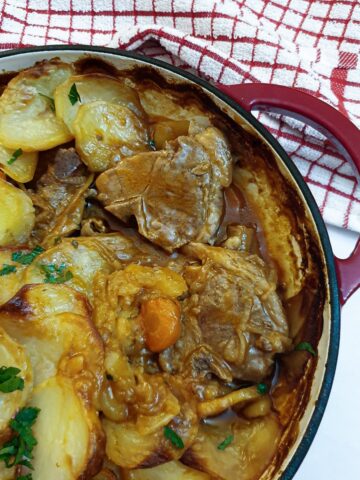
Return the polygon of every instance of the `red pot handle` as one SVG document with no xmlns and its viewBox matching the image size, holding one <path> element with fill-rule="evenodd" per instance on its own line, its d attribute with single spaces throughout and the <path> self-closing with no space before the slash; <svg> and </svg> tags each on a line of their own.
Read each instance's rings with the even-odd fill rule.
<svg viewBox="0 0 360 480">
<path fill-rule="evenodd" d="M 322 101 L 306 93 L 296 89 L 279 85 L 249 83 L 238 85 L 216 85 L 219 89 L 233 99 L 248 111 L 254 110 L 269 111 L 285 114 L 302 121 L 318 130 L 330 139 L 349 162 L 353 165 L 356 177 L 360 182 L 360 132 L 352 122 L 334 108 Z M 347 259 L 339 259 L 335 257 L 335 261 L 340 291 L 340 300 L 343 305 L 347 300 L 360 286 L 360 236 L 354 250 Z"/>
</svg>

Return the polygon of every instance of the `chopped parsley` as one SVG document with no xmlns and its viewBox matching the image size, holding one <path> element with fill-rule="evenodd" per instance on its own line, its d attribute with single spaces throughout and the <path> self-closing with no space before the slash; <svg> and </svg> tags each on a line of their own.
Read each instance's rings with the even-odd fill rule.
<svg viewBox="0 0 360 480">
<path fill-rule="evenodd" d="M 79 245 L 78 241 L 74 240 L 72 240 L 71 243 L 74 248 L 77 249 Z"/>
<path fill-rule="evenodd" d="M 21 370 L 15 367 L 8 367 L 2 366 L 0 369 L 0 392 L 6 393 L 10 393 L 15 391 L 24 389 L 24 380 L 20 377 L 17 376 Z"/>
<path fill-rule="evenodd" d="M 67 282 L 73 278 L 73 274 L 68 270 L 66 270 L 66 265 L 62 264 L 58 266 L 54 264 L 44 265 L 46 264 L 40 264 L 39 267 L 41 271 L 45 274 L 45 283 L 57 284 L 61 284 Z"/>
<path fill-rule="evenodd" d="M 48 101 L 50 107 L 53 112 L 55 112 L 55 104 L 54 99 L 46 95 L 39 92 L 39 95 Z"/>
<path fill-rule="evenodd" d="M 10 165 L 14 163 L 23 153 L 23 151 L 20 147 L 19 149 L 15 150 L 10 158 L 7 162 L 8 165 Z"/>
<path fill-rule="evenodd" d="M 29 474 L 22 476 L 24 475 L 22 475 L 18 477 L 16 477 L 16 480 L 33 480 L 32 474 L 31 473 Z"/>
<path fill-rule="evenodd" d="M 31 264 L 36 257 L 41 254 L 44 250 L 41 246 L 37 245 L 30 253 L 24 253 L 21 251 L 14 252 L 11 257 L 12 261 L 19 263 L 23 265 L 27 265 Z"/>
<path fill-rule="evenodd" d="M 263 383 L 259 383 L 257 386 L 257 390 L 259 394 L 263 395 L 267 393 L 268 389 L 267 385 Z"/>
<path fill-rule="evenodd" d="M 221 443 L 217 445 L 217 449 L 220 450 L 224 450 L 233 442 L 234 438 L 234 436 L 232 435 L 228 435 Z"/>
<path fill-rule="evenodd" d="M 77 90 L 76 84 L 74 83 L 71 87 L 69 92 L 68 97 L 70 101 L 71 105 L 75 105 L 78 101 L 81 102 L 81 98 Z"/>
<path fill-rule="evenodd" d="M 0 276 L 8 275 L 8 274 L 16 272 L 16 266 L 14 265 L 3 264 L 3 266 L 0 270 Z"/>
<path fill-rule="evenodd" d="M 183 449 L 184 448 L 184 444 L 183 441 L 179 435 L 173 430 L 170 427 L 166 426 L 164 428 L 164 436 L 171 442 L 173 446 L 179 449 Z"/>
<path fill-rule="evenodd" d="M 311 355 L 316 356 L 316 353 L 314 349 L 310 343 L 308 342 L 300 342 L 295 348 L 296 351 L 306 351 L 310 353 Z"/>
<path fill-rule="evenodd" d="M 150 140 L 149 140 L 148 144 L 151 150 L 157 151 L 156 150 L 156 145 L 154 140 L 152 139 Z"/>
<path fill-rule="evenodd" d="M 37 440 L 35 439 L 31 428 L 37 419 L 40 409 L 32 407 L 25 407 L 18 412 L 14 419 L 10 420 L 9 425 L 15 435 L 12 439 L 5 443 L 0 450 L 0 460 L 4 461 L 7 468 L 10 468 L 16 465 L 23 465 L 33 470 L 33 467 L 30 460 L 33 458 L 32 451 L 35 445 L 37 445 Z"/>
</svg>

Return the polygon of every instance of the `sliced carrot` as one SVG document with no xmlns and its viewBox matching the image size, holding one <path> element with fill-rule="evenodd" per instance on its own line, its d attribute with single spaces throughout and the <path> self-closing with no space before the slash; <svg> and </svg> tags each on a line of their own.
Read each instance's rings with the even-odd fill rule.
<svg viewBox="0 0 360 480">
<path fill-rule="evenodd" d="M 153 352 L 159 352 L 173 345 L 179 338 L 181 330 L 181 322 L 180 324 L 181 311 L 178 302 L 170 298 L 159 297 L 143 301 L 141 305 L 141 322 L 144 330 L 146 343 L 147 347 Z"/>
</svg>

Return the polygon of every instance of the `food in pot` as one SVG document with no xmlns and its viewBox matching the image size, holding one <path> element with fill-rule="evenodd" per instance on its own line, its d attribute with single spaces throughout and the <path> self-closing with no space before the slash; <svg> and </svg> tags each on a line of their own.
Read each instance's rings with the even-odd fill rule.
<svg viewBox="0 0 360 480">
<path fill-rule="evenodd" d="M 281 175 L 268 148 L 217 108 L 200 91 L 170 83 L 146 68 L 120 72 L 98 60 L 85 59 L 70 65 L 55 59 L 22 71 L 4 84 L 0 104 L 0 479 L 38 480 L 165 480 L 180 479 L 254 480 L 274 474 L 292 443 L 310 390 L 320 332 L 323 298 L 321 261 L 310 223 L 297 195 Z"/>
</svg>

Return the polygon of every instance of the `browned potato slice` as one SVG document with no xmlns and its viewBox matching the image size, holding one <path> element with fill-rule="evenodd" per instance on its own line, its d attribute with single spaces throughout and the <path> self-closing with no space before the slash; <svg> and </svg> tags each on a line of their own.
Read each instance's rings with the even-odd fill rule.
<svg viewBox="0 0 360 480">
<path fill-rule="evenodd" d="M 26 267 L 26 266 L 13 262 L 11 257 L 14 252 L 19 249 L 13 248 L 0 248 L 0 268 L 4 265 L 11 265 L 15 267 L 17 271 L 4 275 L 0 275 L 0 305 L 2 305 L 13 297 L 21 287 L 23 285 L 22 278 L 22 273 Z M 21 251 L 27 253 L 31 251 L 26 249 L 21 249 Z"/>
<path fill-rule="evenodd" d="M 172 461 L 156 467 L 152 468 L 123 471 L 124 480 L 210 480 L 210 476 L 206 473 L 190 468 L 177 461 Z"/>
<path fill-rule="evenodd" d="M 18 188 L 0 178 L 0 247 L 25 243 L 27 241 L 35 222 L 35 216 L 32 202 L 28 195 Z"/>
<path fill-rule="evenodd" d="M 9 337 L 4 330 L 0 326 L 0 367 L 16 367 L 22 371 L 17 375 L 24 379 L 24 389 L 6 393 L 0 392 L 0 440 L 1 438 L 1 434 L 7 427 L 10 419 L 16 414 L 19 409 L 23 407 L 32 390 L 32 368 L 25 352 L 24 348 Z M 3 478 L 0 473 L 0 478 Z"/>
<path fill-rule="evenodd" d="M 73 123 L 80 106 L 86 104 L 97 101 L 103 101 L 120 105 L 129 108 L 134 114 L 143 119 L 146 115 L 141 105 L 137 92 L 125 84 L 124 80 L 114 78 L 107 75 L 93 73 L 82 75 L 73 76 L 57 87 L 54 95 L 56 110 L 56 115 L 66 124 L 70 131 L 74 134 Z M 75 84 L 81 100 L 72 105 L 68 97 L 71 87 Z"/>
<path fill-rule="evenodd" d="M 26 270 L 23 276 L 22 285 L 34 283 L 42 283 L 46 280 L 44 274 L 38 265 L 50 265 L 54 264 L 58 266 L 64 264 L 67 270 L 71 272 L 72 276 L 65 284 L 88 296 L 91 301 L 93 297 L 93 293 L 92 289 L 94 277 L 98 271 L 105 273 L 111 273 L 117 261 L 115 256 L 99 242 L 95 239 L 81 238 L 73 239 L 63 239 L 61 243 L 46 251 L 37 258 Z"/>
<path fill-rule="evenodd" d="M 163 440 L 163 434 L 162 430 L 154 434 L 145 435 L 141 435 L 134 424 L 128 423 L 116 423 L 103 418 L 102 422 L 106 435 L 106 454 L 114 463 L 126 469 L 130 469 L 148 465 L 157 464 L 159 463 L 157 456 L 161 459 L 165 452 L 161 452 L 161 443 Z"/>
<path fill-rule="evenodd" d="M 34 384 L 38 385 L 59 372 L 64 376 L 71 377 L 78 393 L 87 399 L 93 400 L 101 387 L 104 373 L 104 356 L 102 342 L 91 320 L 91 313 L 86 298 L 75 290 L 63 285 L 40 284 L 24 286 L 18 294 L 0 308 L 0 323 L 9 335 L 24 346 L 33 367 L 34 375 Z"/>
<path fill-rule="evenodd" d="M 78 480 L 92 477 L 101 469 L 104 453 L 104 438 L 100 422 L 95 412 L 81 402 L 74 389 L 71 380 L 60 376 L 56 376 L 49 379 L 36 388 L 30 401 L 31 406 L 39 408 L 40 412 L 33 429 L 34 436 L 38 442 L 33 451 L 34 457 L 32 461 L 34 469 L 32 476 L 33 480 Z"/>
<path fill-rule="evenodd" d="M 235 471 L 237 480 L 252 480 L 260 477 L 271 461 L 276 451 L 281 434 L 281 430 L 278 422 L 272 415 L 263 418 L 249 421 L 239 419 L 234 423 L 232 428 L 223 424 L 218 426 L 204 425 L 200 427 L 198 436 L 193 444 L 185 453 L 182 460 L 185 464 L 208 473 L 212 477 L 223 480 L 233 480 Z M 234 436 L 233 440 L 223 451 L 216 448 L 230 435 Z"/>
<path fill-rule="evenodd" d="M 53 110 L 52 103 L 55 88 L 73 74 L 73 67 L 69 64 L 55 61 L 53 62 L 44 62 L 22 72 L 9 82 L 0 99 L 0 143 L 7 148 L 15 150 L 19 148 L 27 152 L 34 152 L 49 149 L 71 140 L 72 136 L 65 124 L 57 118 Z"/>
<path fill-rule="evenodd" d="M 122 158 L 126 156 L 130 156 L 138 152 L 149 150 L 147 130 L 139 119 L 131 110 L 126 107 L 119 105 L 101 101 L 97 101 L 81 106 L 79 109 L 73 124 L 76 142 L 76 148 L 82 159 L 91 171 L 98 172 L 104 171 L 114 165 Z"/>
<path fill-rule="evenodd" d="M 9 166 L 8 162 L 14 154 L 14 150 L 6 148 L 0 145 L 0 169 L 7 175 L 14 180 L 21 183 L 25 183 L 32 180 L 35 172 L 38 160 L 38 156 L 37 152 L 28 153 L 24 152 L 12 163 Z"/>
</svg>

